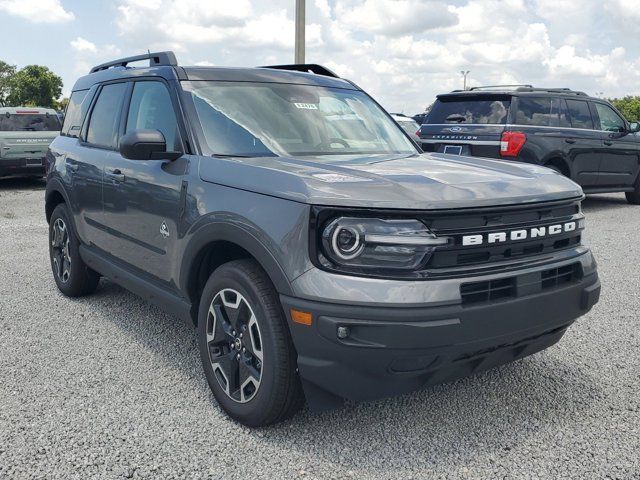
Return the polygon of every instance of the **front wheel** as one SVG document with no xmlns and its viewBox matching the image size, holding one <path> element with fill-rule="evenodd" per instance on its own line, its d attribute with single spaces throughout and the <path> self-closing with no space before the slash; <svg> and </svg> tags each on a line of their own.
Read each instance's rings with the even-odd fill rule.
<svg viewBox="0 0 640 480">
<path fill-rule="evenodd" d="M 208 383 L 219 404 L 228 415 L 243 424 L 252 427 L 264 426 L 282 421 L 292 415 L 301 407 L 303 400 L 302 390 L 296 370 L 296 355 L 277 294 L 270 280 L 258 264 L 252 260 L 238 260 L 227 263 L 213 272 L 204 288 L 200 304 L 198 322 L 198 333 L 201 358 Z"/>
</svg>

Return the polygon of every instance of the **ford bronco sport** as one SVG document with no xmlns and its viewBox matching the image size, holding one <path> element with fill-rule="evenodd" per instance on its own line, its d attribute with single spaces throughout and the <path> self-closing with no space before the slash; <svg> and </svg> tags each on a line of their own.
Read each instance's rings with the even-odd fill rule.
<svg viewBox="0 0 640 480">
<path fill-rule="evenodd" d="M 2 107 L 0 111 L 0 177 L 7 176 L 35 176 L 42 177 L 46 174 L 44 160 L 49 145 L 55 137 L 59 134 L 61 126 L 56 111 L 51 109 L 28 107 Z"/>
<path fill-rule="evenodd" d="M 546 166 L 570 178 L 583 187 L 584 193 L 625 192 L 629 203 L 640 204 L 640 123 L 630 123 L 606 100 L 590 97 L 584 93 L 563 88 L 548 89 L 525 86 L 474 87 L 469 90 L 439 95 L 419 131 L 420 140 L 424 151 L 506 159 Z"/>
<path fill-rule="evenodd" d="M 584 224 L 581 187 L 551 170 L 538 166 L 421 153 L 411 139 L 373 99 L 355 85 L 318 65 L 293 65 L 251 68 L 179 67 L 170 51 L 117 60 L 95 67 L 75 84 L 61 134 L 51 145 L 46 200 L 51 265 L 56 286 L 68 297 L 93 293 L 102 275 L 197 325 L 201 358 L 208 383 L 220 405 L 230 416 L 248 426 L 268 425 L 292 415 L 305 399 L 312 409 L 336 408 L 346 399 L 361 401 L 399 394 L 506 363 L 543 350 L 558 341 L 572 323 L 597 303 L 600 287 L 594 257 L 581 240 Z M 150 66 L 130 67 L 139 60 L 150 60 Z"/>
</svg>

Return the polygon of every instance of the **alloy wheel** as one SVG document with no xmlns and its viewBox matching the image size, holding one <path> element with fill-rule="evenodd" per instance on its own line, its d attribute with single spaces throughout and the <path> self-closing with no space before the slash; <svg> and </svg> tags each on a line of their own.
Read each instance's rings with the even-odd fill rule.
<svg viewBox="0 0 640 480">
<path fill-rule="evenodd" d="M 51 239 L 52 251 L 52 259 L 55 273 L 59 280 L 64 283 L 67 283 L 70 277 L 70 272 L 72 259 L 70 253 L 70 238 L 68 229 L 63 219 L 58 217 L 54 222 L 52 229 Z"/>
<path fill-rule="evenodd" d="M 262 339 L 257 319 L 250 305 L 243 295 L 234 289 L 223 289 L 215 295 L 211 303 L 207 317 L 206 339 L 210 362 L 215 376 L 221 388 L 231 399 L 239 403 L 245 403 L 253 399 L 259 389 L 263 371 L 263 360 Z"/>
</svg>

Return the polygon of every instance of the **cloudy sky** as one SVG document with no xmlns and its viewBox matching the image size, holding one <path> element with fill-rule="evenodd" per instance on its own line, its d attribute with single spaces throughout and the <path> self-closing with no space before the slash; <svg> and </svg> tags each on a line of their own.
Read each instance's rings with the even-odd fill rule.
<svg viewBox="0 0 640 480">
<path fill-rule="evenodd" d="M 640 0 L 307 0 L 307 61 L 325 65 L 360 85 L 390 110 L 414 114 L 430 104 L 435 94 L 462 86 L 460 70 L 470 70 L 469 84 L 528 83 L 538 86 L 566 86 L 605 96 L 640 94 Z M 0 0 L 0 23 L 3 27 L 0 59 L 19 66 L 35 63 L 46 65 L 63 77 L 67 95 L 75 79 L 91 66 L 116 57 L 172 48 L 181 64 L 250 66 L 293 62 L 294 16 L 295 0 L 89 0 Z"/>
</svg>

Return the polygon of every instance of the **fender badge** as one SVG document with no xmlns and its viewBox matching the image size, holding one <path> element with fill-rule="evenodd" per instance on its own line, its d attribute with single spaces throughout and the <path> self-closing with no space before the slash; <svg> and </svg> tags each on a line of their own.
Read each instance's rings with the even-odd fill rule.
<svg viewBox="0 0 640 480">
<path fill-rule="evenodd" d="M 170 235 L 167 225 L 165 221 L 163 221 L 160 227 L 160 233 L 164 238 L 168 238 Z"/>
</svg>

